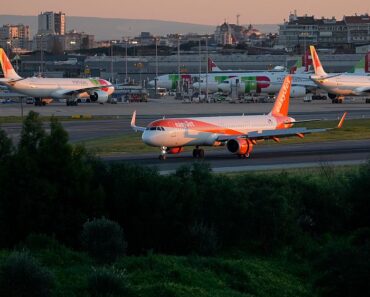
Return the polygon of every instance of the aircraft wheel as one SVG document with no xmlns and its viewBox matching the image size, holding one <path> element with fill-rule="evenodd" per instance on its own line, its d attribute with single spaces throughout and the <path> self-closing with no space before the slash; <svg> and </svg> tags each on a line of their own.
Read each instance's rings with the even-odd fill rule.
<svg viewBox="0 0 370 297">
<path fill-rule="evenodd" d="M 193 158 L 198 158 L 199 156 L 199 149 L 193 149 Z"/>
<path fill-rule="evenodd" d="M 205 154 L 204 150 L 202 149 L 198 149 L 199 152 L 198 153 L 199 158 L 202 159 L 204 158 Z"/>
<path fill-rule="evenodd" d="M 159 155 L 159 160 L 164 160 L 162 161 L 166 160 L 167 156 L 166 158 L 166 155 Z"/>
</svg>

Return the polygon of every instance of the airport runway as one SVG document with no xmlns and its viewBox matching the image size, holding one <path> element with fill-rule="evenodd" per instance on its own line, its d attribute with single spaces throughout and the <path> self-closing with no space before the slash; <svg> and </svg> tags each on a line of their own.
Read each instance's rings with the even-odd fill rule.
<svg viewBox="0 0 370 297">
<path fill-rule="evenodd" d="M 207 151 L 204 160 L 198 161 L 193 159 L 190 152 L 186 152 L 179 155 L 169 155 L 166 161 L 161 161 L 157 159 L 159 154 L 154 154 L 136 155 L 132 154 L 118 155 L 102 158 L 108 162 L 122 162 L 140 165 L 150 166 L 158 169 L 161 174 L 167 174 L 175 172 L 181 166 L 186 165 L 190 165 L 194 162 L 205 162 L 210 164 L 213 171 L 217 173 L 280 170 L 298 168 L 310 168 L 324 166 L 352 165 L 363 164 L 370 159 L 370 140 L 349 141 L 343 140 L 344 141 L 285 145 L 276 145 L 256 146 L 249 159 L 239 159 L 234 155 L 230 154 L 225 147 L 215 151 Z"/>
<path fill-rule="evenodd" d="M 61 123 L 68 132 L 72 142 L 76 142 L 85 141 L 96 138 L 117 136 L 133 132 L 130 126 L 131 116 L 127 115 L 128 116 L 114 116 L 116 117 L 108 120 L 93 120 L 71 121 L 65 121 Z M 307 112 L 293 112 L 289 114 L 297 120 L 319 119 L 330 120 L 338 120 L 342 115 L 342 111 L 328 110 L 329 111 Z M 0 126 L 15 140 L 19 137 L 21 129 L 21 124 L 19 123 L 1 124 Z M 370 109 L 353 109 L 348 114 L 347 119 L 353 119 L 370 118 Z M 145 126 L 150 122 L 162 117 L 155 115 L 137 115 L 137 125 Z M 200 114 L 179 114 L 175 117 L 185 117 L 210 116 L 211 114 L 204 113 Z M 240 115 L 240 113 L 224 113 L 226 112 L 218 114 L 218 116 L 227 115 Z M 256 113 L 247 113 L 250 114 L 258 114 Z"/>
</svg>

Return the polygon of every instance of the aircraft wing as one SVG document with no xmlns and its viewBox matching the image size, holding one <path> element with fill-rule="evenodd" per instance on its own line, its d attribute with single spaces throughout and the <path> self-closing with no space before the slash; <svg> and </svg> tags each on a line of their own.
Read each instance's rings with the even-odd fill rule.
<svg viewBox="0 0 370 297">
<path fill-rule="evenodd" d="M 370 88 L 369 86 L 367 87 L 363 87 L 354 89 L 354 92 L 359 95 L 364 94 L 369 94 L 370 92 Z"/>
<path fill-rule="evenodd" d="M 298 128 L 280 129 L 270 130 L 252 131 L 247 134 L 243 135 L 224 135 L 220 136 L 217 140 L 222 142 L 227 141 L 231 139 L 242 138 L 248 139 L 252 141 L 263 140 L 273 139 L 277 141 L 281 138 L 294 137 L 294 136 L 302 138 L 307 134 L 326 132 L 335 129 L 341 128 L 345 119 L 347 112 L 345 112 L 339 122 L 336 128 L 331 128 L 309 129 L 302 127 L 303 128 Z"/>
</svg>

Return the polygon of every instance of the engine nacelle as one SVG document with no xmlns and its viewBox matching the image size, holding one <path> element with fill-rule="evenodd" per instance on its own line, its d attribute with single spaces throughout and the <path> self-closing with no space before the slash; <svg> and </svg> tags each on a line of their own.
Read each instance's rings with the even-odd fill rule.
<svg viewBox="0 0 370 297">
<path fill-rule="evenodd" d="M 182 147 L 174 147 L 172 148 L 167 148 L 166 152 L 169 154 L 178 154 L 182 152 L 183 152 L 184 148 Z"/>
<path fill-rule="evenodd" d="M 240 138 L 236 138 L 238 139 L 230 139 L 227 143 L 227 148 L 231 153 L 241 155 L 245 155 L 251 153 L 251 152 L 253 149 L 253 143 L 250 141 L 246 139 Z"/>
<path fill-rule="evenodd" d="M 292 86 L 291 89 L 290 95 L 292 98 L 303 97 L 306 95 L 306 89 L 305 87 L 297 86 Z"/>
<path fill-rule="evenodd" d="M 108 97 L 109 97 L 108 93 L 104 92 L 105 91 L 97 90 L 99 91 L 94 91 L 91 95 L 90 93 L 90 98 L 92 102 L 102 103 L 106 103 L 108 101 Z"/>
</svg>

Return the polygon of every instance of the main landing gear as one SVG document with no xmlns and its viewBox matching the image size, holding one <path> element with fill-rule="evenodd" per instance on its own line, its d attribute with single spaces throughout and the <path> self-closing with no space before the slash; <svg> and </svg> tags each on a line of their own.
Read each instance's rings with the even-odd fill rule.
<svg viewBox="0 0 370 297">
<path fill-rule="evenodd" d="M 167 147 L 163 147 L 165 146 L 161 147 L 161 154 L 159 156 L 159 160 L 166 160 L 167 156 Z"/>
<path fill-rule="evenodd" d="M 248 153 L 246 154 L 239 154 L 237 155 L 239 159 L 246 159 L 250 157 L 250 154 Z"/>
<path fill-rule="evenodd" d="M 195 146 L 197 147 L 193 150 L 193 158 L 203 159 L 205 154 L 203 149 L 200 149 L 199 146 Z"/>
</svg>

